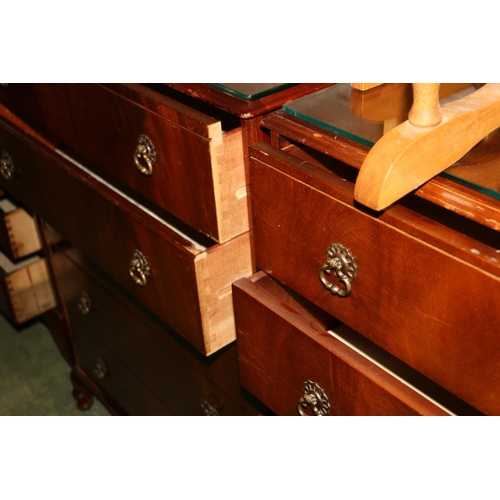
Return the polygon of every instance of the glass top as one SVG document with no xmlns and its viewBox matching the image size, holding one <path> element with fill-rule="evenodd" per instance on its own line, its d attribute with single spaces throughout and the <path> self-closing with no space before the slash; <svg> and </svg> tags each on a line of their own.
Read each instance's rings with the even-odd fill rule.
<svg viewBox="0 0 500 500">
<path fill-rule="evenodd" d="M 261 98 L 297 85 L 296 83 L 212 83 L 210 85 L 229 94 L 244 100 L 251 101 Z"/>
<path fill-rule="evenodd" d="M 286 113 L 369 147 L 373 146 L 382 135 L 406 120 L 413 101 L 412 84 L 384 84 L 366 91 L 354 90 L 350 83 L 339 84 L 287 103 L 282 108 Z M 500 129 L 490 134 L 461 159 L 440 175 L 455 181 L 500 200 Z M 463 97 L 475 90 L 472 84 L 457 84 L 440 84 L 440 100 L 441 104 Z"/>
</svg>

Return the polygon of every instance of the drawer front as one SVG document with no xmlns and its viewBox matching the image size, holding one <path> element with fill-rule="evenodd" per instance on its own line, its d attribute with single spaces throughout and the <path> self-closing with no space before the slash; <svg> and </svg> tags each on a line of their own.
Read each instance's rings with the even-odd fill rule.
<svg viewBox="0 0 500 500">
<path fill-rule="evenodd" d="M 4 254 L 0 253 L 0 310 L 15 323 L 20 324 L 38 316 L 56 307 L 56 300 L 45 259 L 37 257 L 27 259 L 15 264 L 10 261 Z"/>
<path fill-rule="evenodd" d="M 55 152 L 44 149 L 37 143 L 22 139 L 13 131 L 0 128 L 0 148 L 9 152 L 17 172 L 8 180 L 0 179 L 0 184 L 65 236 L 120 284 L 189 341 L 204 354 L 215 352 L 235 339 L 230 286 L 233 280 L 252 273 L 250 233 L 241 235 L 224 244 L 207 248 L 184 236 L 153 214 L 127 198 L 82 167 L 75 165 Z"/>
<path fill-rule="evenodd" d="M 241 130 L 237 129 L 223 134 L 220 122 L 139 85 L 112 85 L 112 89 L 96 84 L 41 84 L 15 85 L 2 89 L 0 100 L 28 123 L 79 153 L 111 175 L 119 185 L 127 186 L 198 230 L 221 243 L 249 229 L 246 195 L 246 181 Z"/>
<path fill-rule="evenodd" d="M 73 327 L 90 332 L 146 386 L 177 415 L 202 415 L 211 411 L 223 415 L 246 415 L 259 413 L 242 396 L 238 378 L 236 353 L 234 344 L 219 356 L 205 358 L 182 343 L 176 334 L 166 327 L 162 327 L 117 292 L 110 283 L 106 283 L 89 270 L 85 271 L 63 253 L 57 252 L 55 258 L 56 269 Z M 228 358 L 226 365 L 228 370 L 215 375 L 211 367 L 220 363 L 220 357 Z"/>
<path fill-rule="evenodd" d="M 42 246 L 37 227 L 33 217 L 23 209 L 16 206 L 6 197 L 0 200 L 0 250 L 4 253 L 11 259 L 16 261 L 41 250 Z"/>
<path fill-rule="evenodd" d="M 320 415 L 448 415 L 447 410 L 368 358 L 328 333 L 335 320 L 310 304 L 300 303 L 262 272 L 250 279 L 240 279 L 234 285 L 234 302 L 237 331 L 239 358 L 242 384 L 278 415 Z M 312 400 L 306 397 L 317 396 L 316 411 Z"/>
<path fill-rule="evenodd" d="M 455 257 L 464 251 L 458 242 L 463 241 L 460 234 L 445 227 L 438 229 L 423 217 L 414 217 L 411 223 L 412 231 L 419 230 L 418 238 L 386 222 L 391 216 L 395 221 L 402 213 L 399 206 L 378 218 L 352 207 L 352 188 L 348 182 L 340 180 L 328 184 L 333 175 L 304 164 L 300 167 L 284 154 L 268 148 L 264 156 L 256 149 L 250 165 L 257 265 L 326 311 L 485 413 L 500 413 L 500 343 L 497 333 L 500 316 L 498 301 L 500 294 L 500 279 L 479 267 Z M 327 262 L 327 250 L 333 244 L 340 244 L 347 250 L 357 266 L 357 274 L 351 284 L 351 294 L 346 297 L 334 295 L 322 284 L 320 277 L 344 290 L 346 286 L 341 280 L 320 271 Z M 484 263 L 496 265 L 493 250 Z M 481 253 L 473 243 L 465 251 Z M 441 246 L 446 244 L 449 252 L 437 247 L 438 242 Z"/>
<path fill-rule="evenodd" d="M 87 374 L 102 390 L 119 404 L 129 415 L 142 416 L 149 416 L 172 415 L 171 410 L 166 406 L 153 394 L 101 343 L 86 330 L 77 325 L 73 329 L 78 361 L 80 365 Z"/>
</svg>

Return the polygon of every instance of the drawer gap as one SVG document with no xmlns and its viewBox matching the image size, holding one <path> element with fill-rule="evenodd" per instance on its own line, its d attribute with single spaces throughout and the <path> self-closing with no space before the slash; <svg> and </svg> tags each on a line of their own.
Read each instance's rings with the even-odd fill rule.
<svg viewBox="0 0 500 500">
<path fill-rule="evenodd" d="M 63 148 L 55 149 L 55 152 L 91 177 L 99 183 L 128 201 L 142 210 L 159 222 L 175 232 L 180 236 L 191 243 L 193 247 L 192 249 L 199 253 L 206 251 L 209 247 L 213 246 L 217 243 L 205 236 L 188 228 L 188 226 L 177 220 L 174 221 L 172 216 L 168 217 L 166 212 L 162 212 L 163 217 L 161 217 L 154 211 L 150 207 L 146 206 L 147 201 L 142 198 L 143 204 L 137 201 L 138 195 L 134 193 L 134 198 L 121 190 L 122 184 L 119 189 L 115 186 L 117 181 L 113 181 L 115 185 L 95 172 L 95 168 L 91 169 L 84 165 L 84 160 L 80 157 L 76 160 L 77 155 L 72 151 L 70 152 Z"/>
<path fill-rule="evenodd" d="M 400 200 L 399 204 L 417 214 L 478 241 L 497 250 L 500 250 L 500 239 L 498 235 L 499 224 L 497 229 L 489 227 L 434 203 L 410 194 Z M 292 142 L 292 146 L 286 151 L 294 156 L 307 162 L 314 166 L 330 173 L 352 185 L 346 186 L 346 191 L 353 199 L 354 186 L 358 173 L 357 169 L 331 157 L 302 145 Z M 355 203 L 357 208 L 375 217 L 382 217 L 385 212 L 375 212 Z M 500 254 L 497 260 L 500 264 Z"/>
<path fill-rule="evenodd" d="M 326 332 L 359 354 L 427 399 L 451 415 L 483 415 L 479 411 L 444 389 L 432 381 L 364 337 L 346 325 L 342 323 Z"/>
</svg>

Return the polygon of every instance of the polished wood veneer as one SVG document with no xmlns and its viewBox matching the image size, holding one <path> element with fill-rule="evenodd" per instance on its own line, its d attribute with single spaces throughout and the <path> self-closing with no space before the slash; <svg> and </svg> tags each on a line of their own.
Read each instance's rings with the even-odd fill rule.
<svg viewBox="0 0 500 500">
<path fill-rule="evenodd" d="M 144 309 L 137 306 L 115 286 L 96 267 L 90 267 L 80 252 L 73 248 L 62 245 L 56 249 L 54 261 L 74 333 L 80 363 L 87 374 L 131 415 L 163 415 L 172 413 L 178 415 L 203 415 L 209 405 L 221 415 L 241 415 L 258 414 L 258 406 L 242 391 L 239 381 L 235 344 L 207 358 L 188 346 L 173 330 L 160 323 Z"/>
<path fill-rule="evenodd" d="M 50 150 L 21 135 L 6 124 L 0 131 L 0 144 L 9 151 L 19 172 L 10 180 L 0 179 L 0 183 L 18 198 L 30 200 L 30 207 L 69 239 L 122 285 L 200 350 L 207 355 L 235 340 L 235 333 L 232 317 L 231 284 L 235 279 L 252 273 L 252 259 L 249 233 L 244 233 L 221 245 L 213 244 L 208 248 L 187 237 L 125 196 L 87 169 L 56 150 Z M 136 248 L 146 257 L 150 270 L 146 285 L 140 287 L 131 279 L 129 268 Z M 56 194 L 39 189 L 42 185 L 59 186 Z"/>
<path fill-rule="evenodd" d="M 9 85 L 0 95 L 0 101 L 39 131 L 55 139 L 59 145 L 64 145 L 81 154 L 116 180 L 142 195 L 188 224 L 219 242 L 223 242 L 248 230 L 249 222 L 246 192 L 247 179 L 243 159 L 242 135 L 240 127 L 223 132 L 221 122 L 145 87 L 137 85 L 50 84 Z M 154 145 L 156 160 L 152 166 L 152 176 L 143 175 L 136 166 L 134 156 L 140 135 L 146 135 Z M 140 164 L 147 165 L 142 158 Z"/>
<path fill-rule="evenodd" d="M 438 232 L 432 222 L 401 207 L 383 220 L 355 207 L 352 202 L 352 184 L 305 163 L 292 162 L 287 155 L 269 146 L 252 147 L 251 178 L 257 265 L 279 280 L 393 354 L 484 412 L 496 414 L 500 411 L 500 393 L 494 388 L 499 387 L 497 328 L 500 319 L 497 298 L 500 294 L 499 262 L 495 262 L 496 249 L 471 239 L 464 245 L 465 236 L 444 226 Z M 340 243 L 350 250 L 359 269 L 349 297 L 332 296 L 322 285 L 318 277 L 318 270 L 326 260 L 326 251 L 331 243 Z M 408 220 L 412 220 L 412 235 L 401 229 Z M 391 217 L 401 220 L 395 228 Z"/>
<path fill-rule="evenodd" d="M 477 414 L 477 411 L 433 386 L 432 382 L 422 380 L 407 368 L 397 374 L 370 357 L 331 334 L 332 329 L 341 331 L 338 321 L 299 297 L 295 297 L 281 285 L 261 271 L 250 279 L 240 279 L 234 285 L 235 312 L 238 334 L 238 346 L 242 384 L 279 415 L 297 415 L 297 403 L 302 396 L 304 382 L 309 380 L 319 385 L 328 397 L 332 409 L 326 414 L 337 415 L 450 415 L 452 410 L 467 414 Z M 405 371 L 410 379 L 419 379 L 419 388 L 407 382 L 400 374 Z M 433 393 L 445 406 L 426 396 L 424 391 Z M 391 360 L 387 359 L 387 364 L 391 367 Z"/>
</svg>

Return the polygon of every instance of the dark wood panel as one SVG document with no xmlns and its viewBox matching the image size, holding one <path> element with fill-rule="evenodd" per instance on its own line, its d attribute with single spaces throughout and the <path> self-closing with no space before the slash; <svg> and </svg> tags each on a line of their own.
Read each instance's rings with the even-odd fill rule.
<svg viewBox="0 0 500 500">
<path fill-rule="evenodd" d="M 111 352 L 86 330 L 79 325 L 74 325 L 73 330 L 77 352 L 77 359 L 84 372 L 114 400 L 130 415 L 141 416 L 152 416 L 171 415 L 171 410 L 142 384 Z"/>
<path fill-rule="evenodd" d="M 214 150 L 210 145 L 211 137 L 210 127 L 218 126 L 217 122 L 207 117 L 206 121 L 211 123 L 201 123 L 191 116 L 186 116 L 182 111 L 203 118 L 187 108 L 154 92 L 148 92 L 159 97 L 156 101 L 149 94 L 143 97 L 139 91 L 140 86 L 132 86 L 126 94 L 126 98 L 99 85 L 91 84 L 26 84 L 8 86 L 10 99 L 6 97 L 2 102 L 30 125 L 80 154 L 103 169 L 113 177 L 205 234 L 218 240 L 218 231 L 214 181 L 212 167 Z M 140 173 L 134 162 L 134 153 L 138 144 L 139 135 L 146 135 L 153 143 L 157 154 L 151 177 Z M 153 110 L 145 108 L 142 104 L 150 106 Z"/>
<path fill-rule="evenodd" d="M 242 393 L 238 372 L 236 347 L 234 343 L 222 352 L 208 358 L 202 356 L 181 340 L 173 330 L 155 320 L 104 278 L 87 266 L 83 269 L 71 257 L 79 256 L 75 250 L 58 251 L 55 257 L 55 264 L 72 324 L 91 332 L 146 386 L 177 415 L 203 415 L 201 400 L 211 401 L 221 415 L 236 415 L 259 414 L 258 407 L 254 407 Z"/>
<path fill-rule="evenodd" d="M 297 415 L 297 401 L 302 397 L 302 385 L 307 379 L 315 382 L 324 390 L 330 401 L 332 415 L 412 415 L 423 414 L 443 415 L 448 413 L 422 395 L 329 334 L 327 330 L 332 326 L 332 321 L 311 305 L 307 308 L 294 302 L 292 298 L 284 298 L 285 292 L 268 277 L 261 273 L 251 280 L 242 278 L 234 284 L 234 301 L 242 384 L 279 415 Z"/>
</svg>

